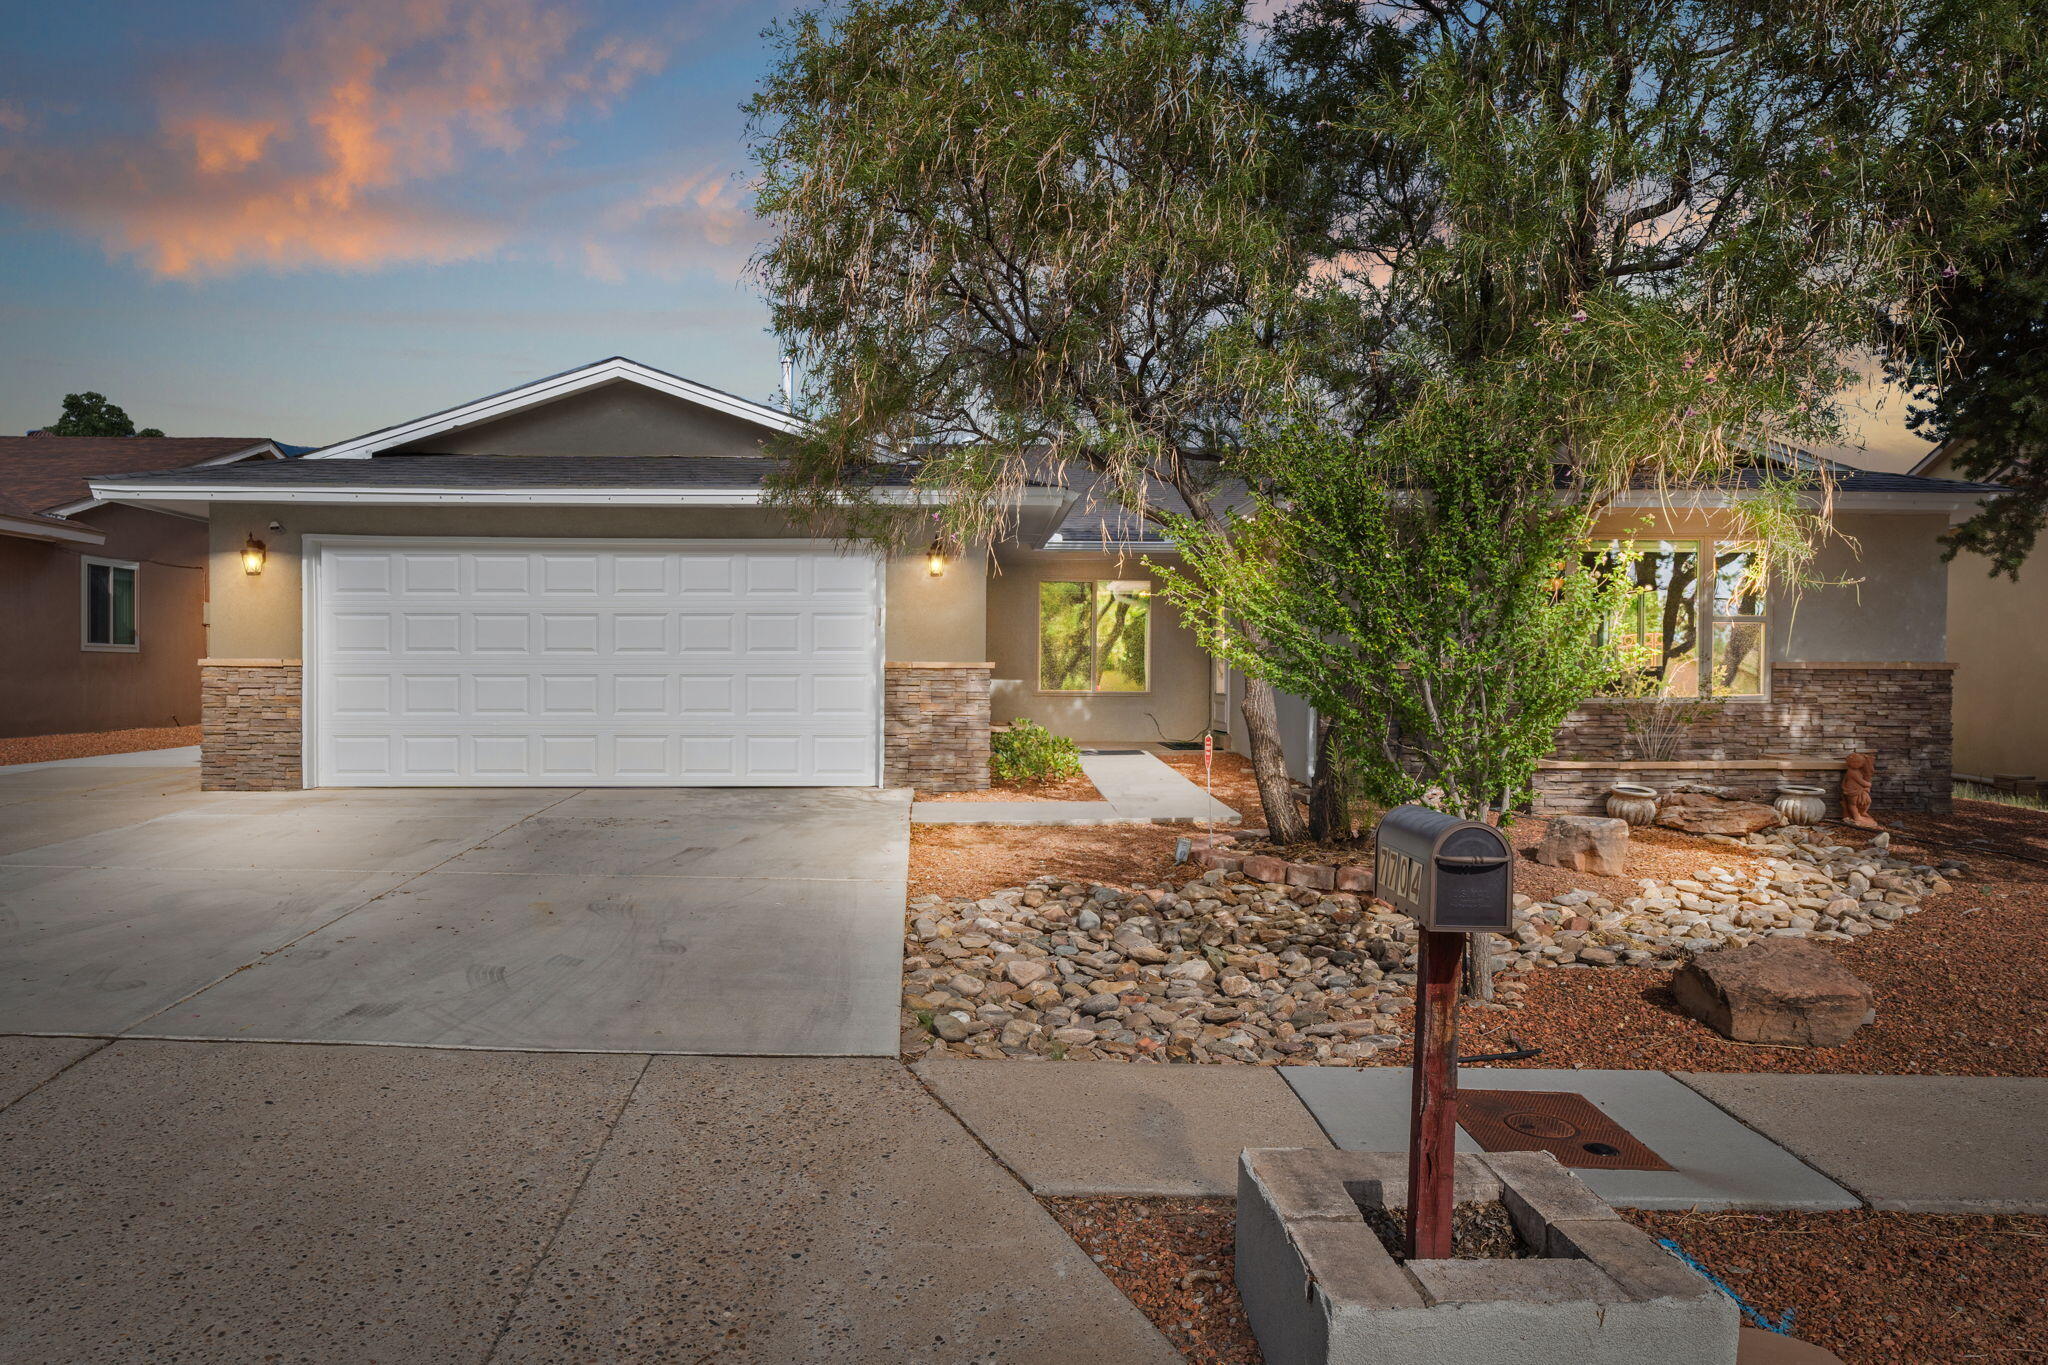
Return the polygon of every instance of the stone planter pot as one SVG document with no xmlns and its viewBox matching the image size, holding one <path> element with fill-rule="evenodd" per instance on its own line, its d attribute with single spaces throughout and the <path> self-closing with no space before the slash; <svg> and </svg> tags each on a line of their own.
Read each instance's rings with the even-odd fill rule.
<svg viewBox="0 0 2048 1365">
<path fill-rule="evenodd" d="M 1396 1261 L 1366 1220 L 1366 1209 L 1406 1215 L 1406 1153 L 1271 1149 L 1244 1151 L 1239 1162 L 1235 1278 L 1265 1359 L 1295 1365 L 1496 1365 L 1507 1359 L 1580 1365 L 1735 1365 L 1740 1317 L 1735 1304 L 1625 1221 L 1548 1153 L 1523 1152 L 1457 1156 L 1453 1181 L 1457 1203 L 1503 1205 L 1527 1254 L 1517 1258 Z"/>
<path fill-rule="evenodd" d="M 1658 811 L 1657 792 L 1653 788 L 1638 784 L 1618 783 L 1609 788 L 1606 798 L 1606 808 L 1608 816 L 1624 820 L 1631 826 L 1647 826 L 1655 820 Z"/>
<path fill-rule="evenodd" d="M 1783 785 L 1778 788 L 1774 806 L 1789 824 L 1810 826 L 1818 823 L 1826 817 L 1825 790 L 1817 786 L 1799 785 Z"/>
</svg>

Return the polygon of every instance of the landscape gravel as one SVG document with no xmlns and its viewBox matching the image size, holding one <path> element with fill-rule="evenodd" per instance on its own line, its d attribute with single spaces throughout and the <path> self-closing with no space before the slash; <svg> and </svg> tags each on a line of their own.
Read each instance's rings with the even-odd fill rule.
<svg viewBox="0 0 2048 1365">
<path fill-rule="evenodd" d="M 2039 1290 L 2048 1274 L 2048 1217 L 1962 1217 L 1858 1211 L 1801 1213 L 1663 1212 L 1625 1210 L 1622 1215 L 1655 1237 L 1673 1240 L 1753 1308 L 1797 1337 L 1833 1350 L 1849 1365 L 1934 1365 L 1965 1361 L 2016 1362 L 2048 1356 L 2048 1299 Z M 1194 1362 L 1204 1365 L 1262 1365 L 1234 1285 L 1234 1200 L 1065 1199 L 1045 1201 L 1053 1214 L 1119 1287 Z"/>
<path fill-rule="evenodd" d="M 201 727 L 194 725 L 16 737 L 0 739 L 0 766 L 53 761 L 72 758 L 193 746 L 200 743 Z"/>
<path fill-rule="evenodd" d="M 903 983 L 903 1049 L 905 1056 L 1008 1056 L 1220 1063 L 1358 1063 L 1399 1047 L 1412 997 L 1416 929 L 1410 919 L 1365 896 L 1266 884 L 1220 869 L 1153 885 L 1087 884 L 1049 875 L 978 898 L 914 895 L 909 904 Z M 1847 944 L 1903 922 L 1965 870 L 1960 863 L 1918 864 L 1889 856 L 1884 835 L 1865 846 L 1835 843 L 1827 834 L 1793 828 L 1724 843 L 1745 856 L 1743 873 L 1708 863 L 1691 878 L 1643 879 L 1635 895 L 1618 898 L 1581 887 L 1539 902 L 1518 896 L 1517 930 L 1494 942 L 1497 1002 L 1469 1002 L 1466 1014 L 1516 1008 L 1543 969 L 1670 968 L 1691 954 L 1777 935 Z"/>
</svg>

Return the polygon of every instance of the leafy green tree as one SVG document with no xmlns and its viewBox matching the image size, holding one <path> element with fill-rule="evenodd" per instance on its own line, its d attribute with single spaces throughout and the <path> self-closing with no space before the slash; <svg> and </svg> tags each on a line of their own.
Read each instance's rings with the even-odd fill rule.
<svg viewBox="0 0 2048 1365">
<path fill-rule="evenodd" d="M 1182 566 L 1162 569 L 1168 595 L 1194 620 L 1214 621 L 1219 609 L 1257 626 L 1261 645 L 1253 650 L 1239 631 L 1212 626 L 1205 643 L 1235 666 L 1307 699 L 1327 726 L 1322 760 L 1357 795 L 1385 806 L 1432 796 L 1453 811 L 1498 818 L 1531 794 L 1537 762 L 1552 750 L 1559 725 L 1579 702 L 1620 682 L 1630 661 L 1602 643 L 1601 628 L 1635 590 L 1626 573 L 1578 571 L 1588 531 L 1584 507 L 1558 501 L 1530 502 L 1527 491 L 1550 482 L 1551 457 L 1517 436 L 1514 415 L 1484 411 L 1463 395 L 1433 385 L 1395 422 L 1361 442 L 1320 427 L 1296 427 L 1258 446 L 1251 457 L 1267 476 L 1228 536 L 1181 518 L 1171 526 L 1185 553 Z"/>
<path fill-rule="evenodd" d="M 51 435 L 94 437 L 164 436 L 164 431 L 154 428 L 136 429 L 132 420 L 122 408 L 110 402 L 100 393 L 88 391 L 65 395 L 61 417 L 44 429 Z"/>
<path fill-rule="evenodd" d="M 1940 64 L 1956 93 L 1955 104 L 1934 110 L 1919 142 L 1940 178 L 1939 199 L 1924 220 L 1931 242 L 1932 306 L 1919 331 L 1905 336 L 1894 356 L 1892 375 L 1916 387 L 1921 400 L 1908 424 L 1954 450 L 1953 469 L 1965 477 L 1998 481 L 2013 489 L 1948 534 L 1949 555 L 1970 552 L 1987 558 L 1989 573 L 2015 577 L 2048 520 L 2048 223 L 2040 209 L 2048 200 L 2048 5 L 2041 0 L 1986 0 L 1967 36 Z"/>
<path fill-rule="evenodd" d="M 1080 0 L 854 0 L 825 16 L 810 12 L 771 32 L 781 56 L 750 108 L 760 207 L 778 231 L 757 262 L 777 331 L 802 361 L 811 431 L 791 444 L 782 500 L 861 535 L 917 541 L 934 534 L 930 520 L 898 517 L 863 482 L 881 452 L 916 450 L 925 459 L 916 481 L 937 507 L 941 535 L 970 542 L 998 534 L 1004 492 L 1073 466 L 1129 506 L 1157 515 L 1164 506 L 1222 530 L 1224 489 L 1246 424 L 1292 382 L 1289 343 L 1308 327 L 1318 298 L 1304 287 L 1321 238 L 1280 205 L 1294 195 L 1301 141 L 1273 118 L 1264 90 L 1246 68 L 1247 30 L 1239 3 L 1085 3 Z M 1285 772 L 1272 690 L 1253 678 L 1243 708 L 1267 819 L 1281 838 L 1306 832 Z"/>
</svg>

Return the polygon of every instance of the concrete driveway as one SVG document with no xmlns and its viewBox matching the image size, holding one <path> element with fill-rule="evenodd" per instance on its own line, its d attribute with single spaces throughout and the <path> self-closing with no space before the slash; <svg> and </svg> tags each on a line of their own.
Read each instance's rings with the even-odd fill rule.
<svg viewBox="0 0 2048 1365">
<path fill-rule="evenodd" d="M 0 771 L 0 1033 L 404 1045 L 593 1052 L 842 1056 L 895 1054 L 908 794 L 848 789 L 498 790 L 326 790 L 297 793 L 200 793 L 191 759 L 184 755 Z"/>
</svg>

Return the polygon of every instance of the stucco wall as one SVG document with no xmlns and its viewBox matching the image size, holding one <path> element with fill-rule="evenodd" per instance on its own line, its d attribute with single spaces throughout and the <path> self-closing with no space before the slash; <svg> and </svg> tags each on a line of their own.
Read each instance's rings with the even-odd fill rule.
<svg viewBox="0 0 2048 1365">
<path fill-rule="evenodd" d="M 991 686 L 991 718 L 996 724 L 1030 718 L 1058 734 L 1085 741 L 1153 742 L 1164 736 L 1177 739 L 1198 737 L 1208 725 L 1210 668 L 1206 654 L 1163 595 L 1152 598 L 1149 692 L 1142 693 L 1083 695 L 1040 693 L 1037 688 L 1037 586 L 1044 581 L 1154 578 L 1139 557 L 1019 549 L 1000 551 L 987 583 L 989 659 L 994 663 Z"/>
<path fill-rule="evenodd" d="M 1947 571 L 1937 539 L 1948 525 L 1946 515 L 1842 512 L 1833 519 L 1837 533 L 1824 544 L 1811 571 L 1817 582 L 1797 593 L 1777 587 L 1769 595 L 1769 658 L 1773 661 L 1828 662 L 1937 662 L 1947 660 Z M 1645 530 L 1640 518 L 1613 518 L 1601 528 L 1603 533 L 1643 539 L 1733 538 L 1737 533 L 1725 519 L 1677 515 Z"/>
<path fill-rule="evenodd" d="M 200 719 L 198 659 L 203 649 L 202 617 L 206 590 L 207 527 L 193 520 L 110 505 L 79 514 L 75 519 L 107 534 L 105 545 L 87 548 L 0 537 L 0 616 L 8 635 L 0 654 L 0 737 L 198 724 Z M 138 566 L 137 652 L 81 649 L 82 558 L 134 561 Z"/>
<path fill-rule="evenodd" d="M 392 451 L 473 454 L 583 456 L 758 455 L 766 435 L 759 425 L 623 381 L 604 385 L 465 430 L 425 438 Z"/>
<path fill-rule="evenodd" d="M 512 508 L 317 506 L 214 504 L 211 526 L 210 567 L 214 602 L 205 653 L 220 659 L 301 658 L 301 543 L 306 534 L 591 539 L 739 539 L 793 535 L 783 515 L 766 509 L 553 507 Z M 952 565 L 943 578 L 931 579 L 920 554 L 891 561 L 885 576 L 887 594 L 885 658 L 892 661 L 985 662 L 983 564 L 979 555 Z M 266 543 L 268 558 L 262 575 L 245 575 L 240 564 L 241 545 L 252 534 Z"/>
<path fill-rule="evenodd" d="M 1948 567 L 1947 585 L 1955 694 L 1955 768 L 1980 777 L 2006 773 L 2048 778 L 2048 707 L 2042 700 L 2043 681 L 2048 679 L 2048 542 L 2021 569 L 2018 581 L 1988 577 L 1983 557 L 1964 555 Z"/>
</svg>

